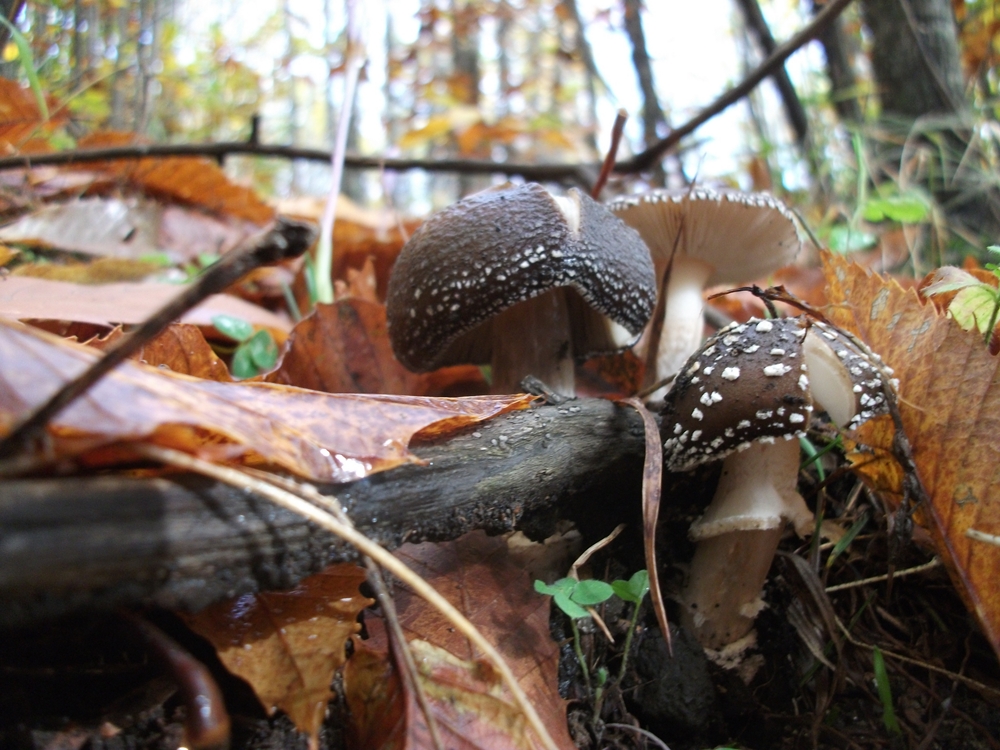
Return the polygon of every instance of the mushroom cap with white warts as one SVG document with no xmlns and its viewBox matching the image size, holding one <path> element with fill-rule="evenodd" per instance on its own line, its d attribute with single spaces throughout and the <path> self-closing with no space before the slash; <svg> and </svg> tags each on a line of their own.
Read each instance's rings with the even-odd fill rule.
<svg viewBox="0 0 1000 750">
<path fill-rule="evenodd" d="M 609 331 L 608 318 L 637 337 L 652 314 L 656 295 L 655 277 L 649 251 L 637 233 L 603 207 L 575 188 L 564 198 L 556 198 L 538 184 L 530 183 L 518 186 L 507 184 L 472 195 L 435 214 L 416 231 L 401 251 L 390 278 L 387 300 L 388 333 L 396 356 L 409 370 L 424 371 L 451 364 L 490 362 L 492 337 L 491 320 L 505 309 L 556 288 L 566 288 L 570 314 L 574 321 L 573 351 L 581 355 L 621 348 Z"/>
<path fill-rule="evenodd" d="M 662 413 L 666 468 L 672 471 L 684 471 L 700 464 L 721 459 L 758 441 L 789 440 L 805 434 L 813 407 L 802 349 L 802 341 L 807 329 L 799 319 L 751 320 L 746 323 L 730 325 L 721 330 L 687 361 L 667 394 Z"/>
<path fill-rule="evenodd" d="M 792 213 L 782 202 L 767 192 L 747 192 L 699 187 L 692 189 L 661 189 L 638 195 L 619 198 L 608 204 L 610 209 L 638 231 L 650 249 L 654 263 L 661 272 L 676 247 L 677 257 L 695 259 L 714 267 L 706 286 L 736 283 L 763 277 L 793 261 L 801 246 Z"/>
</svg>

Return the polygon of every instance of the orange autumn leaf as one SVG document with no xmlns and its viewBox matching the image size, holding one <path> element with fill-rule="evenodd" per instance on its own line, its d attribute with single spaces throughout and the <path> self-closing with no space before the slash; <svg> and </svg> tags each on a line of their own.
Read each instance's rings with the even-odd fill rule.
<svg viewBox="0 0 1000 750">
<path fill-rule="evenodd" d="M 329 393 L 429 394 L 445 392 L 456 386 L 465 393 L 485 391 L 485 385 L 478 368 L 464 367 L 444 368 L 434 373 L 417 374 L 406 370 L 394 357 L 388 337 L 385 307 L 381 304 L 351 297 L 329 305 L 318 305 L 315 311 L 297 324 L 289 338 L 288 345 L 276 369 L 264 377 L 265 382 L 296 386 Z"/>
<path fill-rule="evenodd" d="M 146 440 L 197 453 L 208 442 L 227 445 L 247 462 L 275 464 L 313 481 L 346 482 L 408 462 L 419 461 L 405 448 L 416 432 L 467 425 L 530 404 L 531 396 L 443 399 L 397 396 L 332 395 L 262 383 L 217 383 L 125 361 L 54 419 L 47 429 L 56 456 L 75 456 L 96 447 Z M 8 432 L 72 377 L 79 375 L 99 355 L 91 349 L 21 325 L 0 320 L 0 434 Z"/>
<path fill-rule="evenodd" d="M 274 210 L 258 197 L 252 189 L 238 185 L 230 180 L 216 163 L 206 157 L 168 157 L 129 160 L 125 159 L 94 163 L 89 167 L 95 171 L 102 171 L 142 189 L 152 195 L 199 206 L 216 214 L 243 219 L 261 227 L 274 218 Z M 93 149 L 132 145 L 137 140 L 133 133 L 106 131 L 90 135 L 78 141 L 78 148 Z"/>
<path fill-rule="evenodd" d="M 169 369 L 170 371 L 204 379 L 222 382 L 232 382 L 233 380 L 225 363 L 219 358 L 208 344 L 199 328 L 191 325 L 173 324 L 151 341 L 143 346 L 131 359 L 147 365 Z M 117 327 L 105 337 L 91 340 L 85 344 L 104 352 L 113 344 L 124 336 L 121 327 Z"/>
<path fill-rule="evenodd" d="M 919 475 L 931 501 L 929 507 L 918 508 L 917 519 L 929 529 L 938 551 L 969 608 L 975 613 L 995 650 L 1000 654 L 1000 589 L 996 584 L 1000 571 L 1000 464 L 995 460 L 997 436 L 1000 432 L 1000 358 L 989 355 L 979 334 L 961 329 L 956 323 L 919 298 L 915 290 L 905 290 L 893 280 L 881 278 L 840 257 L 824 255 L 831 304 L 826 312 L 835 323 L 860 337 L 894 369 L 899 381 L 899 411 Z M 890 456 L 894 428 L 888 417 L 880 417 L 858 429 L 858 441 L 875 449 L 875 459 L 859 459 L 859 471 L 881 490 L 900 495 L 901 471 Z"/>
<path fill-rule="evenodd" d="M 310 736 L 310 746 L 315 746 L 328 703 L 333 696 L 330 687 L 334 674 L 344 663 L 347 638 L 359 631 L 358 613 L 374 601 L 360 595 L 358 587 L 366 578 L 366 572 L 354 564 L 337 564 L 303 580 L 291 591 L 249 594 L 213 605 L 196 614 L 181 615 L 188 626 L 211 642 L 219 658 L 228 670 L 248 682 L 270 716 L 280 709 L 285 712 L 300 731 Z"/>
<path fill-rule="evenodd" d="M 5 78 L 0 78 L 0 150 L 6 153 L 15 152 L 37 152 L 48 149 L 34 138 L 52 130 L 53 126 L 66 120 L 67 114 L 65 110 L 57 110 L 55 100 L 48 100 L 50 119 L 44 122 L 35 96 L 30 89 L 22 87 L 16 82 Z"/>
<path fill-rule="evenodd" d="M 558 645 L 550 638 L 548 626 L 549 600 L 535 593 L 529 575 L 510 560 L 505 540 L 474 531 L 451 543 L 404 545 L 395 554 L 462 612 L 502 654 L 558 746 L 572 749 L 566 726 L 566 709 L 557 689 Z M 466 639 L 435 610 L 400 584 L 394 597 L 400 623 L 415 654 L 419 673 L 446 746 L 489 748 L 534 748 L 536 740 L 491 665 L 477 656 Z M 425 747 L 426 727 L 412 696 L 405 693 L 391 669 L 384 633 L 378 622 L 368 618 L 370 640 L 362 643 L 345 666 L 345 692 L 351 709 L 354 746 L 360 748 L 394 747 L 401 748 Z"/>
</svg>

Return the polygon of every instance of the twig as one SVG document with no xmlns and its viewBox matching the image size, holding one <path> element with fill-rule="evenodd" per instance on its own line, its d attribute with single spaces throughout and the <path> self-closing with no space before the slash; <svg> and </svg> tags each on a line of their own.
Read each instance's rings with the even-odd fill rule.
<svg viewBox="0 0 1000 750">
<path fill-rule="evenodd" d="M 631 159 L 616 166 L 615 171 L 620 174 L 636 173 L 647 169 L 663 154 L 702 125 L 744 97 L 779 67 L 794 53 L 808 42 L 816 38 L 853 0 L 832 0 L 809 24 L 780 46 L 740 83 L 719 97 L 688 122 L 673 130 L 668 136 Z"/>
<path fill-rule="evenodd" d="M 826 587 L 825 591 L 829 594 L 833 592 L 859 587 L 876 583 L 887 581 L 889 577 L 888 573 L 881 575 L 837 585 Z M 900 571 L 894 572 L 893 578 L 899 578 L 927 571 L 940 566 L 942 561 L 936 557 L 927 563 Z"/>
<path fill-rule="evenodd" d="M 136 444 L 132 449 L 148 458 L 170 465 L 199 473 L 241 489 L 253 491 L 274 503 L 303 517 L 348 542 L 412 588 L 417 594 L 440 612 L 492 662 L 511 694 L 513 699 L 542 744 L 550 750 L 558 750 L 557 746 L 503 658 L 466 617 L 426 582 L 390 553 L 354 529 L 341 523 L 330 513 L 277 486 L 256 479 L 234 468 L 214 464 L 177 450 L 149 444 Z"/>
<path fill-rule="evenodd" d="M 226 254 L 216 263 L 209 267 L 195 283 L 189 286 L 129 334 L 122 338 L 78 377 L 68 382 L 0 442 L 0 458 L 10 457 L 25 449 L 41 435 L 49 421 L 76 399 L 85 393 L 107 373 L 151 340 L 181 315 L 209 296 L 223 290 L 257 267 L 300 255 L 312 242 L 313 232 L 311 225 L 280 218 L 272 226 L 248 239 L 241 247 Z"/>
<path fill-rule="evenodd" d="M 250 155 L 331 163 L 332 151 L 328 150 L 235 141 L 230 142 L 175 144 L 141 144 L 109 148 L 69 150 L 45 154 L 28 154 L 0 158 L 0 171 L 45 166 L 60 166 L 98 162 L 119 159 L 135 160 L 144 158 L 191 157 L 203 156 L 222 159 L 229 155 Z M 572 183 L 589 188 L 596 165 L 584 164 L 534 164 L 458 159 L 414 159 L 353 155 L 344 156 L 344 168 L 397 171 L 420 170 L 431 172 L 448 172 L 460 174 L 504 174 L 509 176 L 518 175 L 530 180 L 564 182 Z"/>
<path fill-rule="evenodd" d="M 601 192 L 614 168 L 616 157 L 627 118 L 627 112 L 623 109 L 619 109 L 612 129 L 610 145 L 597 179 L 591 189 L 590 195 L 594 200 L 598 200 Z"/>
</svg>

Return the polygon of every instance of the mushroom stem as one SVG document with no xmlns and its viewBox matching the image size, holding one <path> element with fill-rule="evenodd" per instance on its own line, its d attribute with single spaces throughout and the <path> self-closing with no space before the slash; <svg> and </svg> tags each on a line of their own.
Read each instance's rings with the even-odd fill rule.
<svg viewBox="0 0 1000 750">
<path fill-rule="evenodd" d="M 678 256 L 674 261 L 667 284 L 663 326 L 657 350 L 655 370 L 646 377 L 651 384 L 678 372 L 691 354 L 699 349 L 703 336 L 704 328 L 702 291 L 714 269 L 711 265 L 694 259 Z"/>
<path fill-rule="evenodd" d="M 570 396 L 575 395 L 574 366 L 569 312 L 564 288 L 556 288 L 507 309 L 492 321 L 492 394 L 516 393 L 521 390 L 520 382 L 527 375 L 535 376 L 555 392 Z"/>
<path fill-rule="evenodd" d="M 796 490 L 800 452 L 798 440 L 778 440 L 772 443 L 756 442 L 745 450 L 731 455 L 724 460 L 721 477 L 712 501 L 702 518 L 691 527 L 690 535 L 698 544 L 691 566 L 687 583 L 681 595 L 684 620 L 704 647 L 718 649 L 746 635 L 763 605 L 760 594 L 787 520 L 792 520 L 799 535 L 810 533 L 813 516 Z"/>
</svg>

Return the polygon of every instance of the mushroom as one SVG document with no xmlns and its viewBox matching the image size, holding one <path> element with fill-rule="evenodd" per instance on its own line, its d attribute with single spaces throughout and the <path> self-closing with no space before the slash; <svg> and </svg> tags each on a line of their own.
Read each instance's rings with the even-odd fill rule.
<svg viewBox="0 0 1000 750">
<path fill-rule="evenodd" d="M 387 300 L 388 333 L 397 359 L 410 370 L 426 371 L 454 363 L 492 364 L 493 393 L 514 393 L 525 376 L 534 375 L 559 394 L 574 395 L 574 357 L 618 349 L 613 327 L 624 328 L 635 340 L 652 314 L 656 292 L 651 256 L 637 232 L 579 190 L 571 189 L 566 197 L 555 197 L 539 184 L 505 184 L 465 198 L 428 219 L 407 242 L 397 260 L 390 279 Z"/>
<path fill-rule="evenodd" d="M 610 209 L 638 231 L 649 247 L 660 284 L 673 257 L 665 294 L 663 327 L 655 357 L 655 367 L 647 367 L 647 386 L 676 373 L 684 362 L 700 345 L 704 331 L 702 291 L 709 286 L 739 283 L 763 277 L 792 262 L 801 246 L 791 212 L 778 199 L 765 192 L 750 193 L 731 190 L 714 190 L 702 187 L 689 190 L 657 190 L 642 195 L 620 198 L 608 205 Z"/>
<path fill-rule="evenodd" d="M 684 620 L 706 648 L 719 649 L 745 636 L 763 605 L 760 592 L 788 520 L 801 537 L 812 532 L 813 516 L 796 489 L 799 465 L 799 437 L 804 435 L 815 404 L 841 426 L 851 428 L 887 409 L 884 369 L 878 358 L 832 327 L 798 318 L 770 320 L 755 319 L 723 328 L 689 359 L 667 395 L 663 413 L 665 464 L 670 471 L 685 471 L 703 463 L 724 459 L 720 481 L 707 511 L 692 526 L 688 536 L 698 543 L 685 587 L 681 593 Z"/>
</svg>

